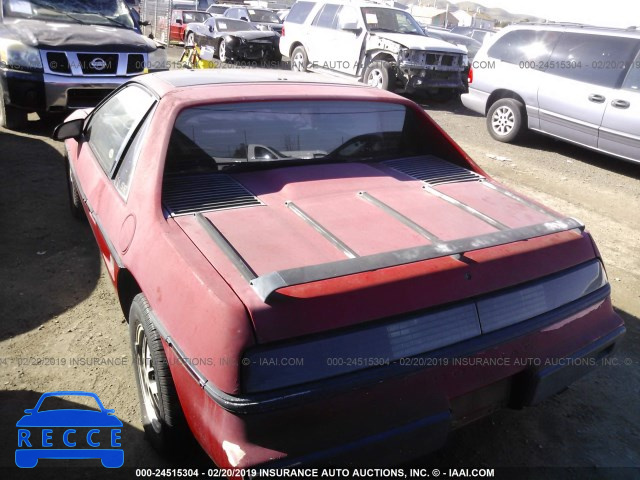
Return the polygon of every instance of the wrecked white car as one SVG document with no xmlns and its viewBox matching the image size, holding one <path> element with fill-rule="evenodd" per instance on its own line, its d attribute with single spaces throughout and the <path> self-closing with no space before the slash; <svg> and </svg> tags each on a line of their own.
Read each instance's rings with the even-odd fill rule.
<svg viewBox="0 0 640 480">
<path fill-rule="evenodd" d="M 410 14 L 402 10 L 368 2 L 320 2 L 298 1 L 292 8 L 285 22 L 280 42 L 280 52 L 291 59 L 291 69 L 298 71 L 322 71 L 353 77 L 372 86 L 388 90 L 401 88 L 407 91 L 424 90 L 430 93 L 458 91 L 465 92 L 467 88 L 468 57 L 465 49 L 438 39 L 427 37 L 420 26 Z"/>
</svg>

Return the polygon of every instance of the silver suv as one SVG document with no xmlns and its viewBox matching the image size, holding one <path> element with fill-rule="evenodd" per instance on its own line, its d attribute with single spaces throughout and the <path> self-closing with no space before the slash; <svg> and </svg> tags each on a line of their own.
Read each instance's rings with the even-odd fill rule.
<svg viewBox="0 0 640 480">
<path fill-rule="evenodd" d="M 462 95 L 462 102 L 468 108 L 487 116 L 487 128 L 494 139 L 504 142 L 515 141 L 527 128 L 623 159 L 640 163 L 640 31 L 564 24 L 518 24 L 504 29 L 482 46 L 476 56 L 469 74 L 469 93 Z"/>
<path fill-rule="evenodd" d="M 420 26 L 410 14 L 405 11 L 369 2 L 335 0 L 314 2 L 302 0 L 295 3 L 285 21 L 280 42 L 280 52 L 291 59 L 291 68 L 298 71 L 315 70 L 355 78 L 375 87 L 390 90 L 398 86 L 407 90 L 425 90 L 429 93 L 436 94 L 454 91 L 466 91 L 468 61 L 466 49 L 459 47 L 438 39 L 427 37 Z"/>
</svg>

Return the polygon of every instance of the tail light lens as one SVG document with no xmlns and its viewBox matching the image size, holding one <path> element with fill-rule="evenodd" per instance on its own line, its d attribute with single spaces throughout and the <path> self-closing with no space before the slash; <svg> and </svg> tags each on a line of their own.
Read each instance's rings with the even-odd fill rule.
<svg viewBox="0 0 640 480">
<path fill-rule="evenodd" d="M 285 36 L 285 28 L 283 25 L 281 32 L 281 36 Z"/>
<path fill-rule="evenodd" d="M 471 66 L 469 67 L 468 76 L 468 84 L 472 84 L 473 80 L 473 67 Z"/>
</svg>

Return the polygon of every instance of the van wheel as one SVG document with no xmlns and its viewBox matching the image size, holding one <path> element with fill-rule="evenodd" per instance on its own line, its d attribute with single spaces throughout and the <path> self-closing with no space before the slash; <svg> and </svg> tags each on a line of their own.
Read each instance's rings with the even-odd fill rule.
<svg viewBox="0 0 640 480">
<path fill-rule="evenodd" d="M 365 84 L 377 88 L 384 90 L 390 90 L 391 84 L 390 73 L 390 64 L 385 61 L 375 61 L 370 64 L 365 71 L 363 80 Z"/>
<path fill-rule="evenodd" d="M 150 307 L 144 294 L 140 293 L 134 299 L 131 306 L 129 317 L 129 326 L 131 349 L 142 416 L 143 425 L 146 437 L 156 450 L 164 454 L 172 454 L 179 450 L 186 437 L 187 428 L 185 419 L 178 398 L 160 336 L 151 320 Z"/>
<path fill-rule="evenodd" d="M 26 126 L 28 121 L 27 112 L 5 104 L 4 90 L 0 84 L 0 127 L 2 127 L 11 130 L 15 130 L 23 128 Z"/>
<path fill-rule="evenodd" d="M 298 46 L 293 50 L 290 61 L 291 71 L 305 72 L 309 70 L 307 68 L 308 64 L 308 57 L 306 51 L 303 46 Z"/>
<path fill-rule="evenodd" d="M 487 127 L 490 134 L 496 140 L 507 143 L 512 142 L 521 137 L 523 133 L 526 129 L 525 125 L 526 119 L 526 113 L 523 105 L 520 101 L 509 98 L 504 98 L 493 103 L 488 112 L 487 119 Z"/>
</svg>

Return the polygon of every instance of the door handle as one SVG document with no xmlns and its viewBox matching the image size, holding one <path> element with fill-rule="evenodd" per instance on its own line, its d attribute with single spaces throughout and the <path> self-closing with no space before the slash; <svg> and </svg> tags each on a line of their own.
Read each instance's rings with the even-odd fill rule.
<svg viewBox="0 0 640 480">
<path fill-rule="evenodd" d="M 606 99 L 603 95 L 596 94 L 592 94 L 588 96 L 589 101 L 596 103 L 604 103 Z"/>
<path fill-rule="evenodd" d="M 612 106 L 616 107 L 614 108 L 626 109 L 630 107 L 630 102 L 623 100 L 616 99 L 611 102 Z"/>
</svg>

